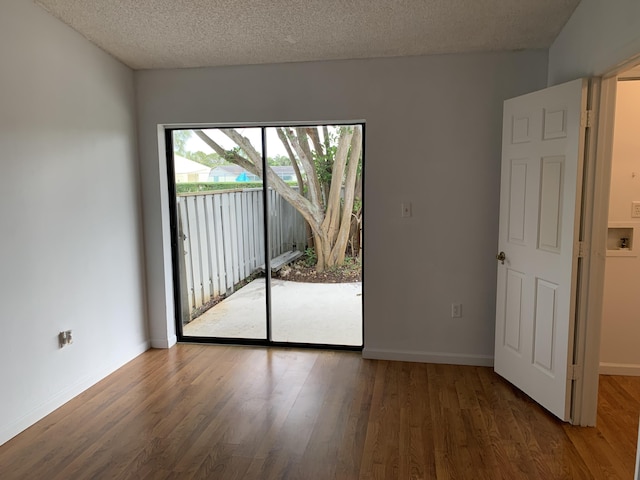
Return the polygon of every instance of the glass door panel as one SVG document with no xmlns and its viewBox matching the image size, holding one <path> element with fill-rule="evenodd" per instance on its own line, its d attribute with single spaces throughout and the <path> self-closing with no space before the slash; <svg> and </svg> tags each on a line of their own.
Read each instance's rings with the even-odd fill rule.
<svg viewBox="0 0 640 480">
<path fill-rule="evenodd" d="M 363 342 L 361 268 L 363 125 L 321 125 L 309 126 L 194 129 L 172 130 L 173 153 L 169 168 L 174 180 L 175 208 L 172 212 L 174 233 L 174 267 L 180 307 L 178 326 L 181 339 L 200 341 L 232 341 L 240 343 L 285 343 L 361 347 Z"/>
<path fill-rule="evenodd" d="M 188 129 L 172 131 L 177 233 L 176 260 L 179 276 L 181 310 L 179 324 L 183 338 L 210 338 L 267 340 L 267 329 L 265 267 L 265 228 L 262 171 L 262 128 L 245 128 L 241 129 Z M 242 143 L 244 149 L 238 147 L 238 142 Z"/>
<path fill-rule="evenodd" d="M 362 193 L 362 125 L 330 125 L 297 127 L 268 127 L 265 132 L 268 175 L 269 222 L 271 278 L 270 288 L 271 326 L 271 341 L 278 342 L 362 347 L 362 292 L 361 269 Z"/>
</svg>

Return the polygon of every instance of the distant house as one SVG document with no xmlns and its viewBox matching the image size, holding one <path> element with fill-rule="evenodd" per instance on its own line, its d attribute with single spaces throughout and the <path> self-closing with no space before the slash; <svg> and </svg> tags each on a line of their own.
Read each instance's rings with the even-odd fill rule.
<svg viewBox="0 0 640 480">
<path fill-rule="evenodd" d="M 234 165 L 227 165 L 214 168 L 210 171 L 208 179 L 214 182 L 259 182 L 262 180 L 257 176 L 248 172 L 240 166 Z M 295 172 L 292 166 L 274 166 L 271 167 L 280 178 L 285 181 L 295 181 L 296 179 Z"/>
<path fill-rule="evenodd" d="M 174 163 L 175 179 L 176 183 L 181 183 L 204 182 L 208 181 L 211 173 L 211 168 L 197 162 L 190 160 L 178 155 L 174 155 Z"/>
<path fill-rule="evenodd" d="M 261 182 L 260 178 L 248 172 L 240 166 L 234 165 L 225 165 L 213 168 L 209 174 L 209 181 L 218 182 Z"/>
</svg>

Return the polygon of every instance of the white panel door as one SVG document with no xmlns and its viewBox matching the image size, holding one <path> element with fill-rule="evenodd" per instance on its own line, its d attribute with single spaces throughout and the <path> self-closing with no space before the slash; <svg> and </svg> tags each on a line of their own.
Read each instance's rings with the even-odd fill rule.
<svg viewBox="0 0 640 480">
<path fill-rule="evenodd" d="M 584 126 L 588 81 L 581 79 L 508 100 L 504 103 L 499 243 L 498 248 L 504 255 L 498 265 L 495 351 L 495 371 L 562 420 L 570 421 L 571 391 L 571 370 L 573 351 L 573 332 L 575 321 L 575 302 L 582 175 L 585 135 Z"/>
</svg>

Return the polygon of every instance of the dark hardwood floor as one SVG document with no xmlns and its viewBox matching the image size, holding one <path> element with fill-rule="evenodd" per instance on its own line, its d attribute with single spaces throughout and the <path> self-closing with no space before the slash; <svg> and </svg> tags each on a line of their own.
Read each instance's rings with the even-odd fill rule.
<svg viewBox="0 0 640 480">
<path fill-rule="evenodd" d="M 465 479 L 632 479 L 640 409 L 640 377 L 601 377 L 598 428 L 583 428 L 562 424 L 487 368 L 365 360 L 358 353 L 193 345 L 178 345 L 170 350 L 150 350 L 7 443 L 0 447 L 0 479 L 97 479 L 126 478 L 149 479 Z"/>
</svg>

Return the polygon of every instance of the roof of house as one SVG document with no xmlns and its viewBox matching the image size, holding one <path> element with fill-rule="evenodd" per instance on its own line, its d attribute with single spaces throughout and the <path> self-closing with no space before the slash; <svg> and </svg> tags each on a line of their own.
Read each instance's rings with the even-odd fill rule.
<svg viewBox="0 0 640 480">
<path fill-rule="evenodd" d="M 211 168 L 197 162 L 188 159 L 178 155 L 174 155 L 174 168 L 175 174 L 195 174 L 193 173 L 202 174 L 208 174 L 211 170 Z"/>
<path fill-rule="evenodd" d="M 213 168 L 212 175 L 221 175 L 225 174 L 232 175 L 237 175 L 247 171 L 240 166 L 236 165 L 224 165 Z M 292 166 L 274 166 L 270 168 L 272 168 L 277 175 L 283 175 L 290 174 L 294 176 L 295 172 Z"/>
</svg>

